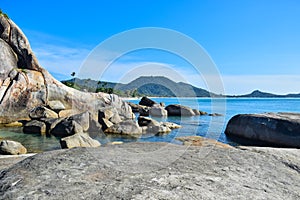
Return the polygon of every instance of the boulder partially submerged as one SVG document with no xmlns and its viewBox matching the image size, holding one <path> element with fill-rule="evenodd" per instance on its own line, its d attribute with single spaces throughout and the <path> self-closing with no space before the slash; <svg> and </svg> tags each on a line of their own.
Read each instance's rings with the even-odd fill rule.
<svg viewBox="0 0 300 200">
<path fill-rule="evenodd" d="M 250 141 L 256 142 L 257 141 L 261 143 L 260 145 L 267 146 L 292 147 L 296 148 L 300 148 L 300 113 L 265 113 L 263 114 L 243 114 L 237 115 L 230 119 L 227 126 L 225 131 L 226 135 L 230 137 L 232 136 L 240 138 L 244 138 Z"/>
</svg>

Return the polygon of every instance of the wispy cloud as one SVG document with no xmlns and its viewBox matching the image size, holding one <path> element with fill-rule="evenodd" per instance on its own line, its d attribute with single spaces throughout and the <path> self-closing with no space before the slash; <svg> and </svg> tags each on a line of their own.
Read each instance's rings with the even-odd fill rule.
<svg viewBox="0 0 300 200">
<path fill-rule="evenodd" d="M 176 82 L 184 82 L 192 84 L 198 87 L 207 89 L 216 93 L 237 94 L 245 94 L 257 89 L 268 92 L 280 94 L 295 93 L 300 93 L 300 75 L 221 75 L 216 74 L 212 75 L 202 74 L 191 66 L 182 66 L 175 63 L 155 62 L 145 60 L 126 55 L 112 63 L 108 62 L 119 55 L 118 52 L 113 52 L 96 49 L 97 53 L 93 52 L 93 57 L 89 57 L 93 48 L 85 45 L 70 42 L 67 40 L 36 32 L 29 32 L 29 38 L 33 50 L 38 58 L 40 64 L 53 74 L 59 80 L 70 78 L 70 73 L 75 72 L 78 77 L 85 78 L 99 79 L 109 81 L 127 83 L 141 76 L 165 76 Z"/>
<path fill-rule="evenodd" d="M 84 45 L 73 43 L 67 40 L 49 35 L 37 32 L 27 31 L 27 35 L 30 41 L 33 50 L 38 59 L 40 64 L 50 72 L 57 78 L 62 79 L 69 77 L 72 72 L 78 72 L 83 61 L 88 55 L 91 50 L 90 48 Z"/>
</svg>

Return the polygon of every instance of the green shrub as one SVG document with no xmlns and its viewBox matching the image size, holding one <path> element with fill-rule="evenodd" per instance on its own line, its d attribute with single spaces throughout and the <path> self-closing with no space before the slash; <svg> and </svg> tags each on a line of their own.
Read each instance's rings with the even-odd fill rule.
<svg viewBox="0 0 300 200">
<path fill-rule="evenodd" d="M 3 16 L 7 19 L 9 19 L 8 15 L 1 10 L 3 9 L 0 9 L 0 16 Z"/>
</svg>

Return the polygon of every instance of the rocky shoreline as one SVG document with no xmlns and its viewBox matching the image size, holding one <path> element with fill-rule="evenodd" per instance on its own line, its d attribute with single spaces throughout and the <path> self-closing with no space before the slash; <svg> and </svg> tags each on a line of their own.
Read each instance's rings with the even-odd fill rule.
<svg viewBox="0 0 300 200">
<path fill-rule="evenodd" d="M 51 151 L 29 156 L 25 147 L 20 143 L 3 139 L 0 144 L 0 154 L 25 154 L 25 156 L 7 157 L 0 157 L 0 199 L 9 199 L 79 199 L 202 199 L 300 199 L 300 168 L 299 149 L 284 149 L 244 147 L 235 148 L 217 141 L 194 136 L 177 139 L 185 145 L 177 145 L 166 143 L 134 143 L 118 145 L 119 143 L 102 145 L 92 137 L 98 134 L 115 134 L 138 137 L 144 134 L 166 134 L 182 126 L 169 122 L 159 122 L 150 117 L 180 116 L 185 117 L 200 115 L 221 116 L 217 113 L 210 114 L 181 105 L 165 105 L 144 97 L 138 105 L 125 102 L 116 95 L 101 93 L 84 93 L 68 87 L 56 80 L 44 69 L 40 66 L 30 47 L 28 40 L 19 28 L 9 19 L 0 14 L 0 124 L 9 127 L 23 127 L 24 134 L 50 135 L 59 138 L 62 150 Z M 300 148 L 300 114 L 292 113 L 267 113 L 269 114 L 238 115 L 232 118 L 227 125 L 226 134 L 251 140 L 258 140 L 275 146 Z M 134 113 L 139 115 L 137 120 Z"/>
</svg>

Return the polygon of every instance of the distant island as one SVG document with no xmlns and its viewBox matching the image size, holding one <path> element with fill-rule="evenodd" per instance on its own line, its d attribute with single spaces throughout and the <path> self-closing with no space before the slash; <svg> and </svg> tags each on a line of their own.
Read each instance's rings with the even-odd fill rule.
<svg viewBox="0 0 300 200">
<path fill-rule="evenodd" d="M 256 90 L 249 94 L 241 95 L 226 95 L 216 94 L 208 91 L 204 89 L 193 86 L 193 85 L 181 82 L 175 82 L 163 76 L 142 76 L 126 84 L 110 82 L 91 80 L 93 79 L 85 79 L 73 78 L 69 80 L 60 81 L 64 84 L 68 86 L 82 91 L 95 92 L 100 92 L 113 93 L 123 97 L 137 97 L 141 96 L 164 97 L 211 97 L 220 98 L 224 97 L 233 98 L 300 98 L 300 94 L 293 94 L 281 95 L 264 92 Z"/>
</svg>

